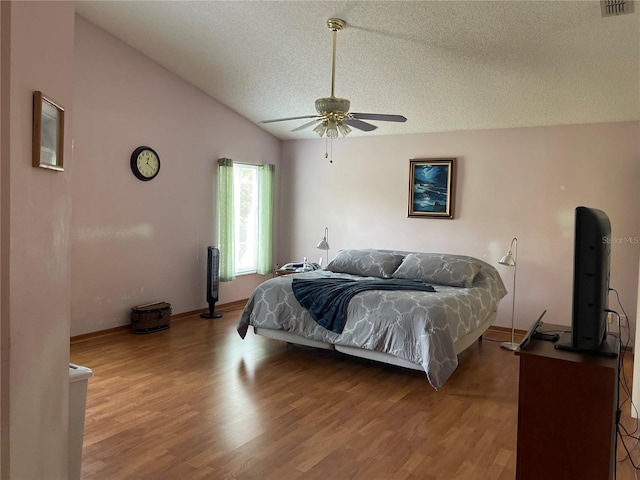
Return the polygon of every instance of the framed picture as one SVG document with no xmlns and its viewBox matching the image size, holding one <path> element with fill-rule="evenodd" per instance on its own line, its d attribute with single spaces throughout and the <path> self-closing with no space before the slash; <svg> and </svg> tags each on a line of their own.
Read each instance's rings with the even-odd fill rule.
<svg viewBox="0 0 640 480">
<path fill-rule="evenodd" d="M 408 217 L 440 218 L 454 219 L 455 189 L 455 164 L 456 158 L 448 158 L 446 159 L 410 159 L 410 174 L 408 208 Z"/>
<path fill-rule="evenodd" d="M 45 96 L 39 91 L 35 91 L 33 95 L 33 142 L 32 163 L 33 167 L 39 167 L 59 171 L 63 171 L 64 122 L 64 108 Z"/>
</svg>

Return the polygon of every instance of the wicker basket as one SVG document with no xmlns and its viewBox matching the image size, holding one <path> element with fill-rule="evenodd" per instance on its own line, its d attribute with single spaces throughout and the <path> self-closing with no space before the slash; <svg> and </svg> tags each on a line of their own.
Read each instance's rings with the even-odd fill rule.
<svg viewBox="0 0 640 480">
<path fill-rule="evenodd" d="M 150 333 L 170 328 L 170 319 L 172 310 L 170 304 L 165 302 L 157 302 L 153 303 L 132 307 L 131 312 L 131 328 L 133 333 Z"/>
</svg>

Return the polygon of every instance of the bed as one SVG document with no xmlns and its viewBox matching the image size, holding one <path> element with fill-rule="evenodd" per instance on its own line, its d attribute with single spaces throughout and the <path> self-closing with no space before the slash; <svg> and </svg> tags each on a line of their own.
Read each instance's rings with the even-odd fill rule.
<svg viewBox="0 0 640 480">
<path fill-rule="evenodd" d="M 370 249 L 342 250 L 323 270 L 275 277 L 258 286 L 249 299 L 240 317 L 237 329 L 243 339 L 251 325 L 256 334 L 270 338 L 313 347 L 336 350 L 343 353 L 413 369 L 424 371 L 431 385 L 436 389 L 441 387 L 457 367 L 457 355 L 476 341 L 495 320 L 499 302 L 507 293 L 499 274 L 493 266 L 476 258 L 461 255 Z M 345 306 L 343 331 L 333 331 L 323 327 L 299 301 L 300 285 L 307 285 L 311 282 L 331 282 L 330 278 L 350 284 L 378 281 L 417 282 L 432 286 L 435 291 L 393 290 L 366 290 L 356 294 Z M 310 309 L 315 315 L 323 308 Z"/>
</svg>

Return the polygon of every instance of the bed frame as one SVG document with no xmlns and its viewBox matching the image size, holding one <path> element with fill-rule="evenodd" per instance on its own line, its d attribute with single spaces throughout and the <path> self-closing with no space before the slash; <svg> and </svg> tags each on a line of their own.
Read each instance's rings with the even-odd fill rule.
<svg viewBox="0 0 640 480">
<path fill-rule="evenodd" d="M 349 355 L 407 368 L 417 370 L 424 371 L 423 367 L 391 354 L 355 347 L 335 345 L 307 338 L 281 330 L 270 329 L 259 327 L 254 327 L 254 333 L 269 338 L 306 346 L 337 351 Z M 470 346 L 477 340 L 482 341 L 482 336 L 487 329 L 492 325 L 496 318 L 497 312 L 493 312 L 487 319 L 474 330 L 464 336 L 454 343 L 455 354 L 458 355 Z"/>
</svg>

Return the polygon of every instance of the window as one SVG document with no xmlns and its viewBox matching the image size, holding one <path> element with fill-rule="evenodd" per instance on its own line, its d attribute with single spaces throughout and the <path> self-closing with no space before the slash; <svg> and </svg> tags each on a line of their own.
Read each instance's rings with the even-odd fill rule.
<svg viewBox="0 0 640 480">
<path fill-rule="evenodd" d="M 235 163 L 233 167 L 234 179 L 234 210 L 235 262 L 235 274 L 257 273 L 258 219 L 258 203 L 259 199 L 258 166 Z"/>
<path fill-rule="evenodd" d="M 218 245 L 220 249 L 220 281 L 232 281 L 237 275 L 251 273 L 266 274 L 272 271 L 273 259 L 272 225 L 273 213 L 273 195 L 275 166 L 271 164 L 253 165 L 235 163 L 230 159 L 222 158 L 218 160 Z"/>
</svg>

